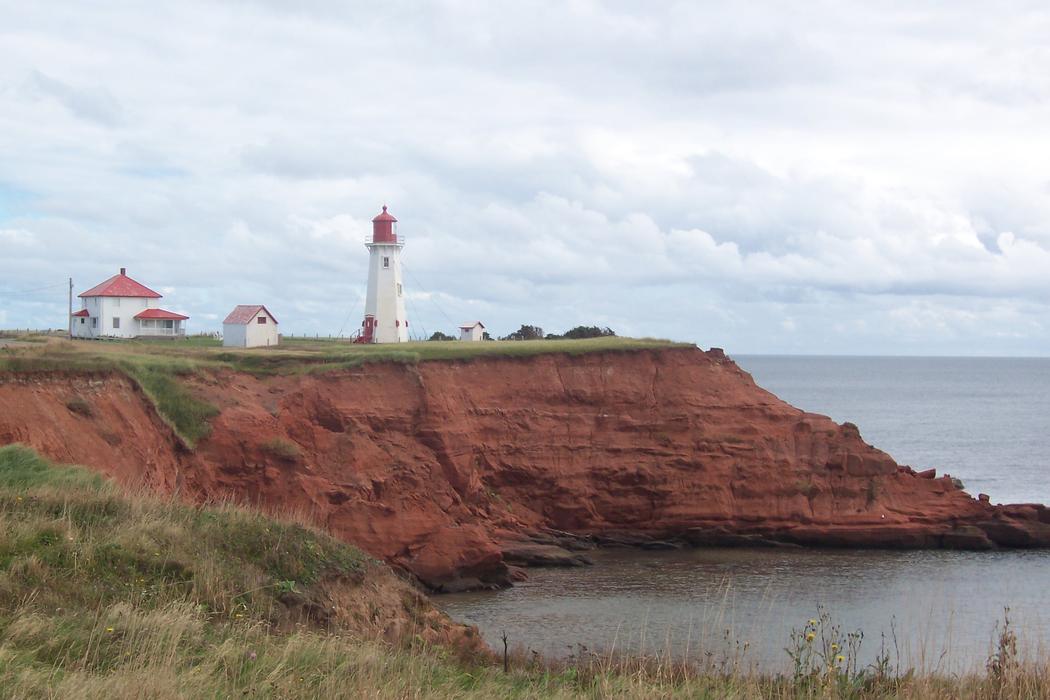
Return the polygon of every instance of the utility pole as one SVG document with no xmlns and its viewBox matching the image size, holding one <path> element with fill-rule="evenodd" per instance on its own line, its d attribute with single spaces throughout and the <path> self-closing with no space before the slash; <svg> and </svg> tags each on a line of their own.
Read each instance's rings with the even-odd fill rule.
<svg viewBox="0 0 1050 700">
<path fill-rule="evenodd" d="M 69 280 L 68 297 L 68 339 L 72 341 L 73 333 L 72 301 L 73 297 L 73 280 L 70 276 Z"/>
</svg>

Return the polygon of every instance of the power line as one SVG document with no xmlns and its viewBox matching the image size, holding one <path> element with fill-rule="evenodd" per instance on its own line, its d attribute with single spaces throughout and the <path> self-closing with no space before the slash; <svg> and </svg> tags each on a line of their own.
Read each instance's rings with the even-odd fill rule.
<svg viewBox="0 0 1050 700">
<path fill-rule="evenodd" d="M 406 294 L 405 299 L 405 303 L 407 311 L 407 315 L 410 317 L 415 317 L 415 307 L 411 303 L 408 296 Z M 422 329 L 423 334 L 421 339 L 426 340 L 428 336 L 425 326 L 423 326 L 421 321 L 417 321 Z M 410 337 L 412 335 L 410 332 Z"/>
<path fill-rule="evenodd" d="M 20 296 L 28 296 L 43 291 L 67 286 L 67 282 L 30 289 L 20 290 L 0 290 L 0 297 L 4 297 L 6 298 Z"/>
<path fill-rule="evenodd" d="M 337 337 L 342 337 L 343 331 L 346 325 L 354 313 L 359 307 L 363 301 L 363 297 L 359 297 L 357 302 L 351 307 L 338 332 Z"/>
<path fill-rule="evenodd" d="M 454 328 L 458 327 L 458 323 L 452 320 L 444 310 L 437 302 L 433 294 L 431 293 L 422 286 L 415 277 L 413 273 L 402 263 L 402 267 L 411 277 L 414 284 L 426 294 L 428 295 L 428 299 L 446 319 L 450 323 L 450 327 L 454 329 Z"/>
</svg>

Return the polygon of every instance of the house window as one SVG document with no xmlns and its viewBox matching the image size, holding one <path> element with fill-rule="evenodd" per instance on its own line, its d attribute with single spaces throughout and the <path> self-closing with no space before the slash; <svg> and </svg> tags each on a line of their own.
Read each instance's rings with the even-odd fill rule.
<svg viewBox="0 0 1050 700">
<path fill-rule="evenodd" d="M 174 327 L 174 321 L 172 320 L 165 320 L 163 326 L 165 328 L 169 329 L 173 329 Z"/>
<path fill-rule="evenodd" d="M 84 324 L 84 318 L 80 318 L 80 324 Z"/>
<path fill-rule="evenodd" d="M 398 282 L 397 287 L 397 294 L 399 297 L 402 296 L 402 284 Z"/>
<path fill-rule="evenodd" d="M 92 327 L 95 328 L 97 327 L 97 317 L 92 317 Z"/>
<path fill-rule="evenodd" d="M 389 268 L 389 257 L 383 257 L 383 267 L 385 268 Z"/>
<path fill-rule="evenodd" d="M 120 318 L 118 317 L 113 317 L 112 323 L 112 327 L 115 329 L 119 329 L 120 327 Z"/>
<path fill-rule="evenodd" d="M 259 324 L 266 324 L 267 320 L 265 316 L 259 316 L 257 322 Z"/>
</svg>

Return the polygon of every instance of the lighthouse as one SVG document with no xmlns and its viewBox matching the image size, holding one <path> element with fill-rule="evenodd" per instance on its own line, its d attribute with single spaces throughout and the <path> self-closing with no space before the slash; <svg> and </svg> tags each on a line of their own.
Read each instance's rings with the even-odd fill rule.
<svg viewBox="0 0 1050 700">
<path fill-rule="evenodd" d="M 408 324 L 404 302 L 400 253 L 404 245 L 403 239 L 397 235 L 396 225 L 397 219 L 389 213 L 384 205 L 381 213 L 373 219 L 373 233 L 370 241 L 365 244 L 370 254 L 368 281 L 364 317 L 361 333 L 357 341 L 363 343 L 398 343 L 408 341 Z"/>
</svg>

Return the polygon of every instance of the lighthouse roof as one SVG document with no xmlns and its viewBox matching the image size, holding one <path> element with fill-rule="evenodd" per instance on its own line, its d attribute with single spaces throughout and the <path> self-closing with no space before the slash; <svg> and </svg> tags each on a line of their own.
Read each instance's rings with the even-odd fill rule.
<svg viewBox="0 0 1050 700">
<path fill-rule="evenodd" d="M 382 212 L 378 215 L 371 221 L 375 222 L 396 222 L 397 220 L 394 216 L 388 213 L 386 205 L 382 205 Z"/>
</svg>

